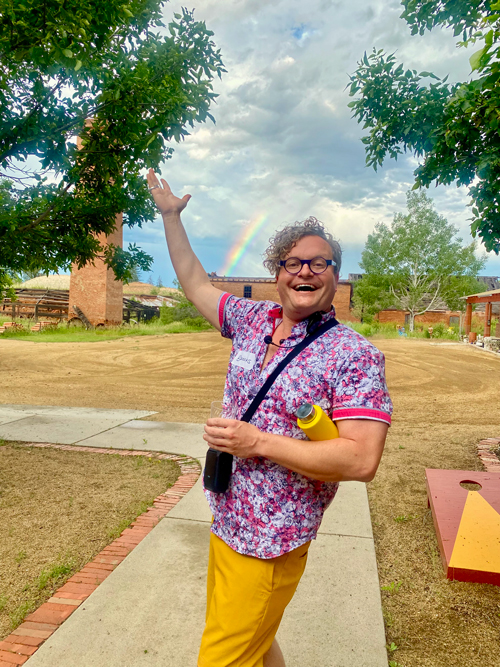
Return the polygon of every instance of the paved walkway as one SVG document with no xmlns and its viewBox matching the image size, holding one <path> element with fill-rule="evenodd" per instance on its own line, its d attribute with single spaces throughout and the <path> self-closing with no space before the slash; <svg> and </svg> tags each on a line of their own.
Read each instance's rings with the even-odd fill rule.
<svg viewBox="0 0 500 667">
<path fill-rule="evenodd" d="M 40 648 L 25 664 L 29 667 L 194 667 L 204 619 L 205 575 L 211 517 L 202 492 L 201 478 L 193 488 Z M 342 483 L 337 497 L 325 515 L 318 537 L 311 546 L 307 568 L 296 594 L 285 614 L 278 636 L 288 667 L 387 667 L 387 661 L 380 595 L 372 532 L 365 485 L 360 482 Z M 138 421 L 150 413 L 142 411 L 87 409 L 5 405 L 0 407 L 0 439 L 15 440 L 156 451 L 190 455 L 203 464 L 206 446 L 202 438 L 203 425 Z"/>
</svg>

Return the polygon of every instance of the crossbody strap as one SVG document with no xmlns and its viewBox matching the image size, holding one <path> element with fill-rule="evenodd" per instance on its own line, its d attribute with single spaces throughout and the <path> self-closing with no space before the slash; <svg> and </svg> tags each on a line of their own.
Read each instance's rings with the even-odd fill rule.
<svg viewBox="0 0 500 667">
<path fill-rule="evenodd" d="M 295 345 L 287 355 L 277 366 L 267 379 L 241 418 L 241 421 L 249 422 L 272 385 L 278 376 L 282 371 L 302 350 L 327 331 L 340 323 L 334 318 L 332 318 L 319 327 L 315 332 L 310 335 L 305 337 L 299 344 Z"/>
</svg>

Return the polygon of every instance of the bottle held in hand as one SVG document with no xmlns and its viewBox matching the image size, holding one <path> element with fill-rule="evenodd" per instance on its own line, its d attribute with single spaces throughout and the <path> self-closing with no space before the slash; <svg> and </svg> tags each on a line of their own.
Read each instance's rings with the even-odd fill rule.
<svg viewBox="0 0 500 667">
<path fill-rule="evenodd" d="M 298 426 L 301 428 L 310 440 L 329 440 L 340 437 L 337 427 L 320 406 L 307 403 L 303 403 L 296 412 Z"/>
<path fill-rule="evenodd" d="M 207 452 L 203 479 L 205 488 L 210 491 L 217 493 L 225 493 L 228 489 L 232 472 L 233 455 L 226 452 L 222 452 L 209 448 Z M 234 418 L 234 410 L 230 408 L 225 408 L 221 401 L 214 401 L 211 405 L 211 418 L 221 417 L 226 418 Z"/>
</svg>

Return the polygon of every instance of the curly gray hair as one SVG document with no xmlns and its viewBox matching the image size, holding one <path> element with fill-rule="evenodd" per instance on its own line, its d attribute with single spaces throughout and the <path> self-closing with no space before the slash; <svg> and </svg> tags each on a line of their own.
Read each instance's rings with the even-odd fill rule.
<svg viewBox="0 0 500 667">
<path fill-rule="evenodd" d="M 325 230 L 323 223 L 319 221 L 314 217 L 310 217 L 305 220 L 288 225 L 281 230 L 277 231 L 275 235 L 269 241 L 270 244 L 264 254 L 265 258 L 263 262 L 264 266 L 269 272 L 277 277 L 280 271 L 280 260 L 284 259 L 296 244 L 299 240 L 307 236 L 317 236 L 324 239 L 331 247 L 335 264 L 334 273 L 338 275 L 340 271 L 342 251 L 339 244 L 330 233 Z"/>
</svg>

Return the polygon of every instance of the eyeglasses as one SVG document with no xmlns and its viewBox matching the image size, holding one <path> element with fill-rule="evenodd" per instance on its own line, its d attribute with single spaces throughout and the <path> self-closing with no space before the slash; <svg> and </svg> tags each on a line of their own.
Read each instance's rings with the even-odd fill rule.
<svg viewBox="0 0 500 667">
<path fill-rule="evenodd" d="M 332 260 L 326 259 L 320 256 L 308 260 L 304 260 L 299 258 L 293 257 L 280 261 L 280 266 L 283 266 L 288 273 L 295 275 L 299 273 L 302 269 L 304 264 L 307 264 L 310 270 L 314 274 L 321 274 L 331 265 L 336 268 L 337 264 Z"/>
</svg>

